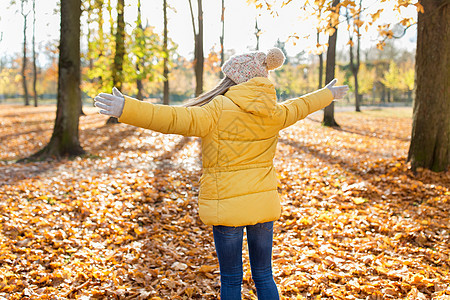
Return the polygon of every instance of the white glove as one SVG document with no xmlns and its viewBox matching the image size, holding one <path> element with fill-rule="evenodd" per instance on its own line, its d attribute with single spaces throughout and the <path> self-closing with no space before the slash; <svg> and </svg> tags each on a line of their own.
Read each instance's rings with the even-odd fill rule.
<svg viewBox="0 0 450 300">
<path fill-rule="evenodd" d="M 101 93 L 94 98 L 95 102 L 95 106 L 101 109 L 99 113 L 106 115 L 112 116 L 118 118 L 121 116 L 123 109 L 125 100 L 123 95 L 118 89 L 114 87 L 111 94 L 105 93 Z"/>
<path fill-rule="evenodd" d="M 340 86 L 334 86 L 338 80 L 335 78 L 324 87 L 328 88 L 331 91 L 334 99 L 339 99 L 343 98 L 349 89 L 350 88 L 346 85 Z"/>
</svg>

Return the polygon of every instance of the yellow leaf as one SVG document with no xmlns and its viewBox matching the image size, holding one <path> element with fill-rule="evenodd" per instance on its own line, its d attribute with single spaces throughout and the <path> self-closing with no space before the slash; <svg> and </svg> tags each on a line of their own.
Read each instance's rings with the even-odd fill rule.
<svg viewBox="0 0 450 300">
<path fill-rule="evenodd" d="M 398 240 L 402 238 L 402 233 L 396 233 L 394 237 L 395 240 Z"/>
<path fill-rule="evenodd" d="M 410 284 L 416 285 L 421 284 L 424 280 L 425 279 L 423 275 L 419 274 L 415 274 L 411 279 Z"/>
<path fill-rule="evenodd" d="M 355 26 L 360 27 L 365 23 L 363 21 L 359 19 L 355 19 L 354 22 Z"/>
<path fill-rule="evenodd" d="M 312 223 L 308 218 L 304 217 L 303 218 L 299 220 L 299 223 L 303 225 L 311 225 Z"/>
<path fill-rule="evenodd" d="M 360 197 L 354 197 L 356 198 L 352 198 L 353 202 L 356 204 L 361 204 L 367 201 L 367 199 Z"/>
<path fill-rule="evenodd" d="M 417 8 L 417 12 L 424 13 L 424 9 L 422 5 L 418 2 L 418 3 L 415 4 L 415 5 Z"/>
<path fill-rule="evenodd" d="M 383 9 L 379 9 L 378 11 L 373 14 L 372 15 L 372 22 L 374 22 L 380 17 L 380 13 L 384 10 Z"/>
<path fill-rule="evenodd" d="M 191 287 L 187 287 L 185 291 L 186 295 L 190 298 L 192 297 L 195 290 L 195 288 Z"/>
<path fill-rule="evenodd" d="M 217 266 L 215 265 L 202 265 L 198 270 L 198 272 L 206 273 L 210 273 L 212 271 L 217 269 Z"/>
<path fill-rule="evenodd" d="M 291 220 L 288 220 L 284 223 L 288 226 L 291 225 L 297 221 L 294 219 L 289 219 Z"/>
<path fill-rule="evenodd" d="M 325 33 L 331 36 L 335 33 L 336 29 L 335 31 L 335 28 L 327 28 L 325 32 L 327 32 Z"/>
</svg>

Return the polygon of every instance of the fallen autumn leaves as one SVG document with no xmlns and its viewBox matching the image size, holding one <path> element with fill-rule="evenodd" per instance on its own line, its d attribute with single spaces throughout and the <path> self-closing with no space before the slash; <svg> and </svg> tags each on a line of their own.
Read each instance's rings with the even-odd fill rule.
<svg viewBox="0 0 450 300">
<path fill-rule="evenodd" d="M 218 299 L 219 276 L 210 227 L 202 225 L 197 214 L 198 179 L 201 170 L 198 139 L 159 134 L 125 125 L 105 126 L 105 119 L 90 108 L 86 108 L 87 116 L 81 118 L 81 142 L 91 156 L 56 162 L 12 163 L 7 160 L 25 157 L 42 147 L 50 138 L 55 110 L 51 107 L 29 108 L 3 105 L 0 115 L 1 160 L 0 167 L 0 239 L 0 298 L 19 299 Z M 450 172 L 436 174 L 425 170 L 413 174 L 405 163 L 411 119 L 381 116 L 367 111 L 362 114 L 346 113 L 336 114 L 342 130 L 323 128 L 318 121 L 320 116 L 314 116 L 281 133 L 275 164 L 279 173 L 279 187 L 283 203 L 283 217 L 276 223 L 274 243 L 274 272 L 281 294 L 287 299 L 450 299 L 450 270 L 449 221 Z M 247 258 L 244 279 L 244 299 L 256 299 Z"/>
</svg>

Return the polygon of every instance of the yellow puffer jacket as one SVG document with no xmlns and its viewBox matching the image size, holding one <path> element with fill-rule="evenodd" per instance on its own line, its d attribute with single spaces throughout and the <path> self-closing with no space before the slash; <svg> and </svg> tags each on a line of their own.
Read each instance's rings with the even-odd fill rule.
<svg viewBox="0 0 450 300">
<path fill-rule="evenodd" d="M 126 96 L 123 113 L 118 121 L 164 133 L 180 134 L 187 136 L 198 136 L 202 138 L 202 154 L 203 174 L 200 179 L 199 208 L 200 219 L 206 224 L 234 226 L 251 225 L 278 219 L 281 211 L 273 160 L 280 130 L 293 124 L 313 112 L 321 109 L 330 104 L 333 98 L 332 93 L 326 88 L 301 97 L 277 103 L 275 88 L 268 78 L 256 77 L 244 83 L 232 87 L 222 96 L 218 96 L 206 105 L 199 107 L 166 106 L 139 101 Z"/>
</svg>

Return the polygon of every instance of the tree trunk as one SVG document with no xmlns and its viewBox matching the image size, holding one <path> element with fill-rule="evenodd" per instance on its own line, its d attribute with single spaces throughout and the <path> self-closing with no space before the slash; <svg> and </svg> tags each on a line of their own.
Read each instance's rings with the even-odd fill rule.
<svg viewBox="0 0 450 300">
<path fill-rule="evenodd" d="M 95 1 L 92 4 L 92 0 L 88 0 L 87 9 L 87 34 L 86 38 L 87 42 L 87 56 L 89 63 L 89 71 L 92 71 L 94 67 L 94 63 L 91 39 L 91 25 L 93 21 L 92 17 L 92 13 L 96 6 Z M 87 80 L 91 83 L 93 83 L 95 78 L 91 78 Z M 81 110 L 80 115 L 85 115 L 82 109 Z M 93 101 L 92 103 L 94 107 L 95 106 L 95 102 Z"/>
<path fill-rule="evenodd" d="M 354 56 L 354 48 L 353 37 L 354 31 L 349 29 L 349 47 L 350 67 L 354 80 L 354 86 L 355 108 L 355 112 L 361 112 L 360 107 L 360 103 L 358 79 L 358 75 L 360 64 L 360 45 L 359 26 L 357 26 L 357 40 L 356 59 L 356 63 Z M 351 17 L 348 7 L 346 11 L 347 22 L 350 29 L 350 21 Z M 355 17 L 357 21 L 360 17 Z M 354 21 L 353 26 L 356 26 Z M 360 10 L 361 8 L 361 1 L 360 3 Z"/>
<path fill-rule="evenodd" d="M 354 64 L 353 59 L 353 47 L 351 47 L 350 53 L 350 57 L 352 74 L 354 78 L 354 86 L 355 106 L 355 111 L 357 112 L 361 112 L 360 105 L 359 83 L 358 80 L 359 67 L 359 63 Z"/>
<path fill-rule="evenodd" d="M 117 26 L 115 38 L 116 43 L 112 78 L 113 76 L 113 86 L 121 90 L 123 81 L 123 62 L 125 54 L 125 32 L 124 9 L 125 5 L 123 0 L 117 0 Z M 114 124 L 118 123 L 118 119 L 114 117 L 110 117 L 107 122 L 107 124 Z"/>
<path fill-rule="evenodd" d="M 361 112 L 360 106 L 361 102 L 361 96 L 359 92 L 359 88 L 358 75 L 360 67 L 360 51 L 361 53 L 360 46 L 360 38 L 361 40 L 360 33 L 360 28 L 361 27 L 357 26 L 357 42 L 356 57 L 356 61 L 354 73 L 355 91 L 355 111 L 357 112 Z M 359 3 L 359 9 L 361 12 L 362 6 L 362 0 L 360 0 Z M 359 20 L 360 14 L 359 13 L 355 19 Z"/>
<path fill-rule="evenodd" d="M 137 80 L 136 78 L 136 87 L 138 91 L 137 92 L 136 98 L 139 100 L 143 100 L 144 98 L 143 90 L 143 86 L 142 79 L 138 78 Z M 139 62 L 137 62 L 136 65 L 136 69 L 139 73 L 141 67 Z"/>
<path fill-rule="evenodd" d="M 192 4 L 191 0 L 189 0 L 189 3 L 191 15 L 195 43 L 194 58 L 194 69 L 195 73 L 196 83 L 195 95 L 198 96 L 202 93 L 203 89 L 203 66 L 204 62 L 203 45 L 203 21 L 202 4 L 202 0 L 198 0 L 197 5 L 198 3 L 198 32 L 196 29 L 193 11 Z"/>
<path fill-rule="evenodd" d="M 86 35 L 87 43 L 87 56 L 89 63 L 89 70 L 93 71 L 92 70 L 94 66 L 93 52 L 92 48 L 91 37 L 91 28 L 90 26 L 93 21 L 92 18 L 92 13 L 94 9 L 95 5 L 96 4 L 92 4 L 92 0 L 88 0 L 87 15 L 87 37 Z M 90 82 L 93 82 L 93 79 L 90 79 Z"/>
<path fill-rule="evenodd" d="M 99 38 L 97 50 L 98 52 L 98 57 L 102 57 L 104 54 L 104 33 L 103 24 L 104 26 L 103 9 L 104 4 L 103 0 L 95 0 L 94 3 L 98 11 L 97 17 L 98 17 L 97 21 L 98 25 L 98 38 Z"/>
<path fill-rule="evenodd" d="M 32 156 L 32 158 L 43 159 L 53 157 L 58 158 L 62 156 L 77 156 L 85 153 L 80 144 L 79 139 L 79 114 L 81 107 L 80 76 L 80 30 L 81 0 L 65 0 L 61 2 L 61 20 L 59 65 L 58 78 L 57 112 L 52 136 L 48 145 L 40 151 Z"/>
<path fill-rule="evenodd" d="M 96 60 L 102 59 L 104 55 L 105 44 L 104 29 L 103 30 L 104 20 L 103 10 L 104 4 L 104 0 L 94 0 L 94 6 L 98 13 L 94 15 L 97 17 L 96 23 L 98 24 L 98 32 L 97 34 L 98 38 L 95 56 L 96 54 Z M 101 83 L 103 81 L 103 77 L 102 75 L 98 75 L 98 77 L 94 78 L 93 77 L 93 81 L 97 83 Z M 93 101 L 93 105 L 95 105 L 94 103 Z"/>
<path fill-rule="evenodd" d="M 137 93 L 136 97 L 138 100 L 142 100 L 144 99 L 143 88 L 143 84 L 142 79 L 138 78 L 137 77 L 136 82 Z M 136 71 L 139 72 L 141 67 L 139 62 L 137 62 L 136 65 Z"/>
<path fill-rule="evenodd" d="M 144 99 L 143 88 L 143 84 L 142 79 L 140 74 L 142 74 L 141 66 L 143 66 L 143 58 L 141 57 L 140 56 L 136 63 L 135 67 L 138 75 L 136 81 L 136 87 L 138 91 L 136 97 L 139 101 Z M 142 1 L 138 0 L 137 5 L 138 13 L 137 22 L 137 26 L 142 33 L 144 32 L 143 25 L 142 27 L 141 8 L 141 2 Z"/>
<path fill-rule="evenodd" d="M 326 66 L 326 78 L 325 82 L 327 83 L 334 79 L 335 75 L 335 63 L 336 53 L 337 31 L 337 26 L 334 34 L 329 37 Z M 337 123 L 334 118 L 334 102 L 333 102 L 324 109 L 323 125 L 326 126 L 337 127 L 341 127 Z M 332 6 L 335 7 L 339 4 L 340 0 L 334 0 Z"/>
<path fill-rule="evenodd" d="M 29 106 L 29 97 L 27 85 L 26 69 L 27 61 L 27 40 L 26 36 L 27 24 L 27 19 L 29 12 L 25 14 L 23 6 L 25 1 L 26 0 L 21 0 L 21 13 L 24 19 L 23 34 L 23 51 L 22 70 L 21 74 L 22 76 L 22 80 L 24 95 L 24 101 L 25 106 Z"/>
<path fill-rule="evenodd" d="M 319 56 L 319 80 L 318 89 L 324 88 L 323 87 L 323 53 L 320 53 Z M 320 42 L 320 33 L 318 30 L 317 35 L 317 43 L 319 46 Z"/>
<path fill-rule="evenodd" d="M 358 72 L 354 72 L 353 75 L 354 79 L 355 91 L 355 111 L 357 112 L 361 112 L 360 105 L 360 97 L 361 95 L 359 93 Z"/>
<path fill-rule="evenodd" d="M 163 66 L 163 75 L 164 79 L 163 88 L 163 104 L 168 105 L 169 105 L 169 77 L 168 62 L 169 54 L 168 47 L 168 43 L 167 10 L 167 0 L 164 0 L 163 3 L 164 24 L 163 39 L 163 49 L 164 53 Z"/>
<path fill-rule="evenodd" d="M 222 28 L 221 27 L 220 45 L 220 67 L 222 67 L 225 61 L 224 54 L 224 23 L 225 11 L 224 0 L 222 0 L 221 22 Z M 220 72 L 220 78 L 222 78 L 225 76 L 223 72 Z"/>
<path fill-rule="evenodd" d="M 37 107 L 38 105 L 38 98 L 36 86 L 37 82 L 37 69 L 36 60 L 35 37 L 36 17 L 35 0 L 33 0 L 33 34 L 32 38 L 33 66 L 33 86 L 34 102 L 34 106 Z"/>
<path fill-rule="evenodd" d="M 257 18 L 255 18 L 255 28 L 256 44 L 256 49 L 254 50 L 259 51 L 260 38 L 261 30 L 258 26 Z"/>
<path fill-rule="evenodd" d="M 196 97 L 203 93 L 203 78 L 204 62 L 203 39 L 203 17 L 202 4 L 202 0 L 198 0 L 198 35 L 196 41 L 196 64 L 195 71 L 197 84 L 196 89 Z"/>
<path fill-rule="evenodd" d="M 117 27 L 115 37 L 116 44 L 115 45 L 115 52 L 113 70 L 113 85 L 121 91 L 123 80 L 123 62 L 125 54 L 125 47 L 124 43 L 125 35 L 124 7 L 124 0 L 118 0 L 117 5 Z"/>
<path fill-rule="evenodd" d="M 376 97 L 375 86 L 373 86 L 372 89 L 372 105 L 375 105 L 376 101 Z"/>
<path fill-rule="evenodd" d="M 323 88 L 323 63 L 324 65 L 323 58 L 323 53 L 319 54 L 319 89 Z"/>
<path fill-rule="evenodd" d="M 449 103 L 450 95 L 450 46 L 450 3 L 445 0 L 424 0 L 420 2 L 424 8 L 424 13 L 418 13 L 418 29 L 416 57 L 416 95 L 414 103 L 411 142 L 407 160 L 411 162 L 412 169 L 415 170 L 419 167 L 430 169 L 434 171 L 443 171 L 448 169 L 450 158 L 450 107 Z"/>
</svg>

